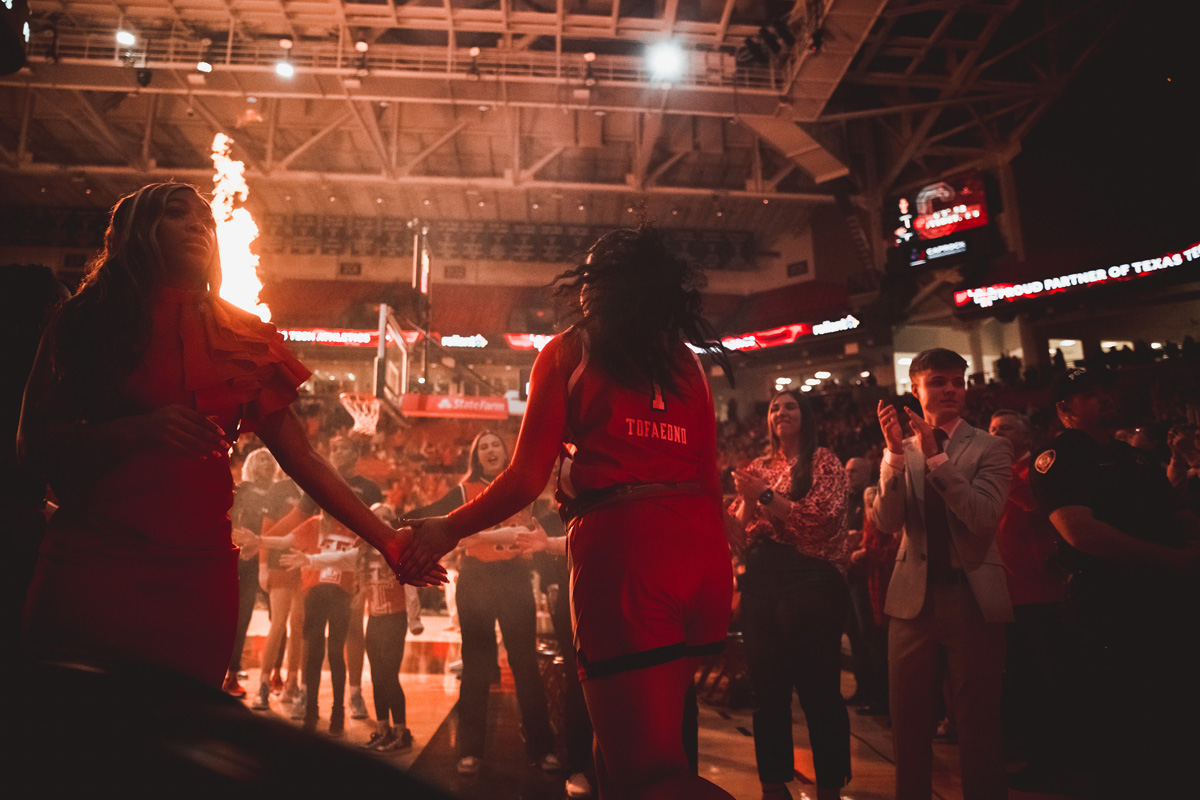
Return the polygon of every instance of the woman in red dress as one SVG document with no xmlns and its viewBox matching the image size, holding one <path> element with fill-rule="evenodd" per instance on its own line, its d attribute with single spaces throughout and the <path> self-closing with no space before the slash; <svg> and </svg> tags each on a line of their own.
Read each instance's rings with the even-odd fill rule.
<svg viewBox="0 0 1200 800">
<path fill-rule="evenodd" d="M 584 695 L 595 729 L 597 776 L 602 798 L 729 798 L 727 793 L 691 772 L 683 742 L 685 695 L 693 681 L 698 657 L 721 649 L 728 629 L 732 576 L 720 502 L 713 403 L 703 368 L 686 346 L 688 342 L 724 358 L 700 312 L 699 273 L 670 250 L 662 233 L 645 228 L 608 233 L 592 247 L 585 263 L 561 275 L 560 291 L 580 295 L 584 319 L 545 346 L 533 366 L 528 406 L 511 464 L 476 498 L 447 516 L 423 520 L 404 559 L 417 571 L 433 563 L 466 535 L 490 527 L 532 503 L 544 488 L 561 453 L 563 461 L 556 493 L 567 519 L 574 637 Z"/>
<path fill-rule="evenodd" d="M 194 186 L 170 183 L 149 185 L 116 203 L 102 249 L 77 293 L 66 303 L 44 339 L 25 396 L 17 447 L 25 467 L 49 479 L 60 506 L 49 524 L 25 610 L 25 646 L 32 658 L 103 665 L 149 665 L 180 672 L 219 687 L 235 640 L 238 607 L 237 550 L 232 543 L 229 513 L 234 493 L 227 451 L 240 432 L 257 432 L 283 468 L 317 502 L 387 556 L 393 567 L 405 538 L 377 519 L 308 443 L 303 428 L 289 406 L 309 372 L 287 351 L 276 328 L 218 298 L 220 267 L 213 214 Z"/>
</svg>

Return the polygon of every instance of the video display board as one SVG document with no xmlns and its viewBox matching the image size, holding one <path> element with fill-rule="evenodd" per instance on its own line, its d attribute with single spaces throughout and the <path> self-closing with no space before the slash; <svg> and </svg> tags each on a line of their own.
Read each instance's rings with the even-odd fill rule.
<svg viewBox="0 0 1200 800">
<path fill-rule="evenodd" d="M 889 267 L 906 270 L 940 264 L 947 265 L 995 253 L 996 236 L 990 223 L 988 179 L 982 173 L 972 172 L 929 184 L 912 193 L 891 200 L 886 210 L 885 220 L 894 248 L 889 254 Z"/>
</svg>

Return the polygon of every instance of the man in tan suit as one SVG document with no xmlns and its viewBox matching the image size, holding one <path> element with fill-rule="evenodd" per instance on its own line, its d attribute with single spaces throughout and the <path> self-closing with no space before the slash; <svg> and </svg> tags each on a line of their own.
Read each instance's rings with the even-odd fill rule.
<svg viewBox="0 0 1200 800">
<path fill-rule="evenodd" d="M 889 686 L 896 763 L 898 800 L 928 800 L 932 792 L 932 745 L 942 674 L 946 675 L 958 728 L 964 800 L 994 800 L 1007 797 L 1000 719 L 1001 686 L 1005 647 L 1005 624 L 1013 619 L 1004 569 L 994 538 L 1012 479 L 1011 444 L 963 422 L 966 362 L 955 352 L 938 347 L 918 354 L 910 365 L 910 379 L 924 416 L 903 411 L 915 435 L 905 439 L 896 407 L 879 403 L 878 415 L 887 446 L 874 511 L 882 533 L 904 532 L 884 607 L 889 619 Z"/>
</svg>

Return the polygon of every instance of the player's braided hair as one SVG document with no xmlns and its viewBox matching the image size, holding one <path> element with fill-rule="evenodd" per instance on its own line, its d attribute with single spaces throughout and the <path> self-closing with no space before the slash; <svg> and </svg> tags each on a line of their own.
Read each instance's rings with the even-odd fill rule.
<svg viewBox="0 0 1200 800">
<path fill-rule="evenodd" d="M 735 379 L 726 353 L 709 322 L 702 315 L 700 291 L 704 284 L 704 273 L 674 252 L 662 231 L 646 223 L 635 229 L 621 229 L 602 236 L 590 249 L 584 262 L 555 278 L 555 295 L 572 299 L 586 295 L 586 312 L 576 326 L 588 332 L 592 356 L 612 379 L 635 390 L 646 390 L 655 382 L 665 391 L 678 395 L 677 372 L 684 368 L 678 354 L 680 339 L 710 353 L 722 368 L 731 385 Z"/>
</svg>

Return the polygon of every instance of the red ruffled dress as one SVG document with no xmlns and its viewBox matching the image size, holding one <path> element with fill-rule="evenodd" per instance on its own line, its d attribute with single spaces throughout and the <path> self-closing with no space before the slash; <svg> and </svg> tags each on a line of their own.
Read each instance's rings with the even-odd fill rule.
<svg viewBox="0 0 1200 800">
<path fill-rule="evenodd" d="M 235 638 L 238 602 L 237 550 L 231 542 L 232 479 L 228 457 L 199 458 L 157 448 L 139 450 L 98 472 L 68 471 L 54 487 L 60 506 L 49 524 L 25 610 L 25 637 L 34 657 L 115 664 L 150 664 L 185 673 L 217 687 L 222 682 Z M 120 389 L 122 414 L 142 414 L 171 403 L 189 406 L 214 419 L 233 439 L 238 432 L 253 431 L 263 417 L 289 405 L 310 373 L 285 347 L 277 329 L 207 292 L 163 288 L 154 303 L 151 339 L 142 362 Z"/>
</svg>

